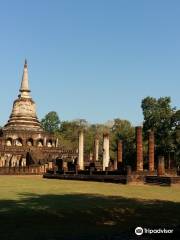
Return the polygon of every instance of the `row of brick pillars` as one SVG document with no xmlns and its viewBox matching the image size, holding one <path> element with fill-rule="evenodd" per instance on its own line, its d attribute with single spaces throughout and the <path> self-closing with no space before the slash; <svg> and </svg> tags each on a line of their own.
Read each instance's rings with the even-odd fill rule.
<svg viewBox="0 0 180 240">
<path fill-rule="evenodd" d="M 104 135 L 103 133 L 103 170 L 106 170 L 109 166 L 110 157 L 109 152 L 109 134 L 105 133 Z M 80 170 L 84 170 L 84 135 L 83 131 L 80 131 L 79 134 L 79 143 L 78 158 L 78 162 L 79 168 Z M 94 151 L 93 156 L 90 156 L 90 160 L 97 161 L 99 160 L 99 139 L 97 135 L 94 142 Z"/>
<path fill-rule="evenodd" d="M 139 171 L 143 171 L 143 142 L 142 131 L 142 127 L 138 126 L 137 128 L 136 126 L 136 143 L 137 159 L 136 170 Z M 154 162 L 155 146 L 154 133 L 153 131 L 149 131 L 148 151 L 149 157 L 149 171 L 152 172 L 154 171 Z M 104 170 L 108 167 L 109 161 L 109 135 L 104 133 L 103 138 L 103 170 Z M 117 160 L 116 160 L 114 165 L 114 169 L 117 169 L 123 162 L 123 144 L 122 140 L 118 140 L 117 147 Z M 84 169 L 83 152 L 83 132 L 81 132 L 79 136 L 79 161 L 80 169 Z M 94 143 L 94 149 L 93 160 L 96 161 L 98 160 L 99 142 L 98 136 L 97 138 L 96 136 Z M 158 175 L 163 175 L 164 173 L 164 158 L 160 156 L 158 163 Z"/>
<path fill-rule="evenodd" d="M 137 157 L 137 171 L 143 171 L 143 144 L 142 131 L 142 127 L 136 127 Z M 152 172 L 154 171 L 154 164 L 155 144 L 154 133 L 153 131 L 149 131 L 149 139 L 148 143 L 149 157 L 149 171 Z M 104 170 L 108 167 L 109 163 L 109 135 L 107 134 L 103 134 L 103 170 Z M 117 158 L 115 162 L 114 163 L 114 169 L 118 169 L 118 167 L 122 166 L 123 160 L 123 144 L 122 140 L 118 140 L 117 147 Z M 79 136 L 80 137 L 79 146 L 79 160 L 80 169 L 84 169 L 83 152 L 83 133 L 81 132 Z M 158 176 L 161 176 L 165 174 L 164 159 L 163 155 L 158 158 L 158 165 L 157 172 Z M 97 138 L 96 136 L 94 143 L 94 149 L 93 160 L 96 161 L 98 160 L 99 142 L 98 136 Z"/>
<path fill-rule="evenodd" d="M 139 171 L 143 171 L 143 144 L 142 131 L 142 127 L 138 127 L 140 126 L 136 127 L 136 145 L 137 157 L 137 161 L 136 170 Z M 155 148 L 154 133 L 153 131 L 149 131 L 148 151 L 149 159 L 149 171 L 152 172 L 154 171 L 154 160 Z"/>
<path fill-rule="evenodd" d="M 139 171 L 143 171 L 143 144 L 142 131 L 142 127 L 136 127 L 136 143 L 137 157 L 137 161 L 136 170 Z M 149 167 L 149 171 L 152 172 L 154 171 L 155 167 L 154 168 L 155 156 L 155 142 L 154 133 L 153 131 L 149 131 L 148 146 L 148 153 Z M 115 164 L 115 168 L 116 170 L 118 166 L 117 165 L 118 163 L 122 163 L 123 159 L 122 140 L 120 140 L 118 141 L 117 152 L 117 160 Z M 164 156 L 159 156 L 158 161 L 157 175 L 161 176 L 165 174 L 165 167 Z"/>
<path fill-rule="evenodd" d="M 136 170 L 139 171 L 143 171 L 143 142 L 142 131 L 142 127 L 138 126 L 140 127 L 136 127 L 136 138 L 137 158 L 137 163 Z M 153 131 L 149 131 L 148 151 L 149 159 L 149 171 L 152 172 L 154 171 L 154 164 L 155 156 L 154 158 L 155 152 L 155 144 L 154 133 Z M 122 140 L 118 140 L 117 147 L 117 158 L 114 163 L 114 169 L 118 169 L 119 166 L 122 166 L 123 160 L 123 144 Z M 96 137 L 94 143 L 94 149 L 93 160 L 96 161 L 98 160 L 99 140 L 98 137 Z M 106 157 L 104 157 L 106 163 L 109 162 L 109 152 L 108 155 L 108 160 L 106 161 Z M 104 133 L 104 140 L 107 138 L 109 138 L 106 133 L 105 135 Z M 109 147 L 109 144 L 104 150 L 106 151 Z M 107 163 L 105 164 L 104 169 L 107 167 Z M 162 165 L 160 160 L 159 162 L 160 166 Z"/>
</svg>

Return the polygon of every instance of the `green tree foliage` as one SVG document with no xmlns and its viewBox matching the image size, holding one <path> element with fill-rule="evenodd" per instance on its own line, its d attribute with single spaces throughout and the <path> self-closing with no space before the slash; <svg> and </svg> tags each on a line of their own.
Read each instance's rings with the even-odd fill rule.
<svg viewBox="0 0 180 240">
<path fill-rule="evenodd" d="M 54 111 L 52 111 L 47 114 L 45 116 L 42 120 L 41 123 L 43 127 L 44 130 L 50 133 L 56 133 L 59 129 L 60 124 L 60 120 L 58 114 Z"/>
<path fill-rule="evenodd" d="M 86 120 L 82 119 L 76 119 L 78 120 L 68 121 L 62 121 L 59 129 L 57 133 L 59 138 L 60 142 L 61 145 L 67 148 L 71 148 L 76 149 L 78 148 L 78 139 L 79 131 L 81 130 L 86 131 L 87 127 L 88 129 L 88 124 Z"/>
<path fill-rule="evenodd" d="M 135 151 L 135 138 L 134 129 L 128 120 L 124 120 L 116 119 L 113 121 L 109 121 L 104 124 L 89 124 L 86 120 L 82 119 L 78 119 L 71 121 L 62 121 L 60 125 L 58 124 L 60 123 L 58 115 L 54 112 L 49 112 L 41 122 L 45 130 L 52 133 L 55 133 L 59 140 L 60 146 L 67 149 L 71 149 L 78 150 L 78 141 L 79 131 L 82 130 L 84 131 L 84 147 L 85 155 L 88 156 L 94 151 L 94 141 L 96 136 L 98 136 L 100 145 L 99 152 L 100 159 L 102 159 L 103 133 L 110 133 L 110 155 L 111 159 L 116 159 L 117 155 L 116 153 L 117 149 L 117 143 L 118 139 L 123 139 L 124 154 L 124 158 L 128 164 L 133 158 Z"/>
<path fill-rule="evenodd" d="M 89 154 L 94 152 L 94 141 L 96 136 L 98 136 L 100 145 L 99 153 L 101 159 L 102 151 L 102 147 L 103 133 L 105 132 L 109 132 L 110 130 L 110 128 L 104 124 L 93 124 L 89 125 L 85 132 L 85 153 Z"/>
<path fill-rule="evenodd" d="M 180 112 L 175 110 L 177 109 L 171 107 L 171 101 L 170 97 L 162 97 L 158 99 L 150 97 L 146 97 L 146 98 L 142 100 L 142 104 L 141 105 L 143 112 L 144 118 L 144 122 L 143 127 L 146 139 L 147 135 L 149 129 L 154 130 L 155 134 L 156 144 L 156 152 L 159 154 L 166 154 L 178 150 L 178 140 L 180 117 L 179 118 Z"/>
<path fill-rule="evenodd" d="M 96 135 L 99 135 L 101 141 L 103 132 L 106 127 L 104 125 L 100 124 L 89 124 L 86 120 L 82 119 L 76 119 L 78 120 L 69 121 L 65 121 L 61 122 L 61 124 L 58 134 L 59 139 L 62 146 L 69 148 L 77 149 L 78 147 L 78 141 L 79 131 L 82 130 L 84 131 L 84 146 L 85 154 L 89 155 L 89 154 L 93 152 L 93 149 L 94 139 Z"/>
<path fill-rule="evenodd" d="M 59 139 L 60 146 L 64 147 L 67 149 L 78 149 L 78 138 L 80 129 L 84 131 L 84 146 L 85 154 L 88 155 L 94 151 L 94 140 L 97 135 L 99 137 L 100 145 L 100 160 L 102 157 L 102 151 L 103 133 L 110 133 L 110 155 L 111 159 L 115 160 L 117 156 L 117 142 L 120 138 L 123 142 L 123 159 L 126 164 L 134 165 L 136 157 L 136 150 L 135 129 L 128 120 L 115 119 L 104 124 L 90 124 L 84 119 L 78 119 L 71 121 L 62 121 L 61 124 L 58 116 L 56 112 L 50 112 L 41 121 L 43 128 L 50 133 L 55 133 Z M 171 99 L 168 97 L 162 97 L 158 99 L 150 97 L 147 97 L 142 100 L 142 107 L 144 118 L 143 128 L 144 132 L 144 150 L 145 162 L 146 162 L 148 143 L 147 138 L 149 129 L 154 130 L 155 134 L 156 153 L 158 154 L 162 153 L 167 155 L 171 152 L 175 152 L 177 163 L 180 158 L 180 110 L 177 111 L 176 109 L 171 107 Z"/>
<path fill-rule="evenodd" d="M 178 164 L 180 165 L 180 110 L 179 110 L 177 111 L 176 111 L 173 117 L 173 124 L 174 132 L 173 137 L 174 143 L 176 154 L 177 159 L 176 159 Z"/>
<path fill-rule="evenodd" d="M 157 99 L 150 97 L 148 97 L 142 100 L 142 107 L 144 118 L 144 124 L 143 124 L 145 135 L 147 134 L 149 130 L 154 130 L 156 138 L 156 144 L 158 148 L 158 152 L 163 153 L 171 151 L 173 149 L 172 132 L 172 119 L 174 114 L 174 110 L 171 106 L 171 99 L 168 97 L 161 98 Z"/>
<path fill-rule="evenodd" d="M 0 137 L 3 135 L 2 128 L 0 125 Z"/>
<path fill-rule="evenodd" d="M 117 144 L 118 140 L 122 140 L 123 142 L 123 159 L 127 165 L 128 164 L 134 165 L 135 154 L 136 150 L 135 137 L 135 128 L 132 126 L 130 122 L 126 120 L 116 119 L 115 118 L 114 123 L 111 129 L 111 135 L 110 133 L 111 139 L 110 137 L 111 157 L 114 159 L 116 159 L 117 149 Z"/>
</svg>

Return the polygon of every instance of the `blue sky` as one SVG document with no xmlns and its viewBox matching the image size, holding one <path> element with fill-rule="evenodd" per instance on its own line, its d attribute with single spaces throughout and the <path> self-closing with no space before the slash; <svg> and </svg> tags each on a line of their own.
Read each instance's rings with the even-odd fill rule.
<svg viewBox="0 0 180 240">
<path fill-rule="evenodd" d="M 28 59 L 30 85 L 33 98 L 36 102 L 38 114 L 40 120 L 48 111 L 56 110 L 62 120 L 68 120 L 83 118 L 93 123 L 104 122 L 115 118 L 128 119 L 134 124 L 140 124 L 143 119 L 141 108 L 141 100 L 147 96 L 159 97 L 164 96 L 171 96 L 173 106 L 180 107 L 180 5 L 180 1 L 170 0 L 153 0 L 149 1 L 143 0 L 37 0 L 26 1 L 18 0 L 14 1 L 6 0 L 0 0 L 0 81 L 1 85 L 0 102 L 0 125 L 5 124 L 11 112 L 13 102 L 17 97 L 22 74 L 24 59 Z"/>
</svg>

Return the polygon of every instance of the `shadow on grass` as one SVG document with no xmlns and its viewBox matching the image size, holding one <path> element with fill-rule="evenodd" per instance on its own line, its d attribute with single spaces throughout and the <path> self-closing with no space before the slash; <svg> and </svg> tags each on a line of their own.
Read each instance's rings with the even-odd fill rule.
<svg viewBox="0 0 180 240">
<path fill-rule="evenodd" d="M 140 226 L 150 228 L 173 228 L 178 230 L 179 226 L 180 207 L 180 203 L 177 203 L 165 201 L 156 201 L 131 199 L 120 197 L 107 197 L 100 195 L 77 194 L 55 195 L 40 195 L 25 193 L 20 196 L 20 200 L 0 200 L 0 239 L 5 240 L 17 239 L 21 240 L 36 239 L 52 240 L 59 239 L 121 239 L 155 239 L 155 236 L 140 237 L 136 238 L 134 231 L 135 227 Z M 157 239 L 161 239 L 159 235 Z M 171 239 L 169 235 L 167 239 Z M 175 237 L 173 239 L 180 239 Z"/>
</svg>

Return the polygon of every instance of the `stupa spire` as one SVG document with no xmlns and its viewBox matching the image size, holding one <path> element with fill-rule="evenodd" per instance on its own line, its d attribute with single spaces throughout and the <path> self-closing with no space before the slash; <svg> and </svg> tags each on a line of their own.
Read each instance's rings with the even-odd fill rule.
<svg viewBox="0 0 180 240">
<path fill-rule="evenodd" d="M 20 90 L 19 89 L 20 93 L 20 97 L 26 98 L 30 98 L 30 93 L 29 95 L 30 91 L 29 86 L 28 73 L 27 60 L 25 59 L 24 67 L 23 72 L 22 80 Z"/>
</svg>

